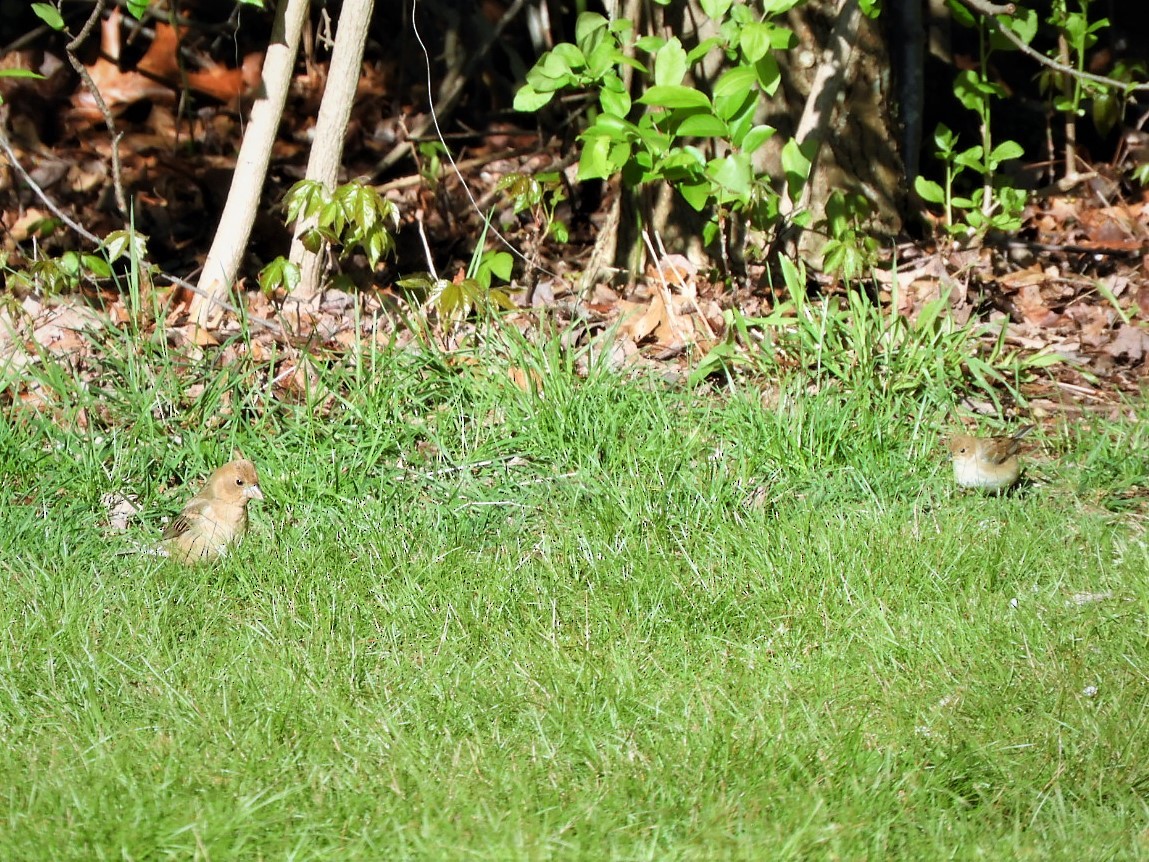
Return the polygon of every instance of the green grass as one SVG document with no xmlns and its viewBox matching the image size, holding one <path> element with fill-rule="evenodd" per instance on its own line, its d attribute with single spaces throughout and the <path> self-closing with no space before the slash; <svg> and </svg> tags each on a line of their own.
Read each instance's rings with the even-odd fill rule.
<svg viewBox="0 0 1149 862">
<path fill-rule="evenodd" d="M 80 433 L 11 412 L 0 418 L 0 736 L 0 859 L 171 859 L 1122 859 L 1149 858 L 1149 550 L 1134 488 L 1149 484 L 1147 421 L 1076 423 L 1039 441 L 1034 486 L 1000 499 L 954 493 L 938 442 L 950 404 L 935 395 L 879 397 L 791 385 L 769 399 L 749 388 L 723 396 L 693 394 L 598 373 L 579 381 L 559 355 L 526 355 L 543 379 L 543 397 L 521 393 L 492 360 L 463 371 L 402 356 L 353 373 L 325 370 L 320 381 L 344 393 L 324 416 L 304 405 L 273 410 L 221 370 L 199 398 L 181 402 L 174 380 L 104 398 L 107 428 Z M 132 488 L 147 506 L 133 537 L 152 538 L 195 483 L 237 444 L 260 466 L 267 502 L 253 506 L 253 535 L 221 566 L 187 569 L 153 558 L 116 555 L 129 540 L 103 533 L 100 494 Z"/>
</svg>

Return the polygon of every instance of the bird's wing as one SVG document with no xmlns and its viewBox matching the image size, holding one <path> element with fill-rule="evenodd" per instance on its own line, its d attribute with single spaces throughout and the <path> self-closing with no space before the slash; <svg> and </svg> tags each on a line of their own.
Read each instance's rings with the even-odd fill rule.
<svg viewBox="0 0 1149 862">
<path fill-rule="evenodd" d="M 192 499 L 178 516 L 168 525 L 163 534 L 163 539 L 169 539 L 176 538 L 188 532 L 198 522 L 202 520 L 209 505 L 208 501 L 198 498 Z"/>
</svg>

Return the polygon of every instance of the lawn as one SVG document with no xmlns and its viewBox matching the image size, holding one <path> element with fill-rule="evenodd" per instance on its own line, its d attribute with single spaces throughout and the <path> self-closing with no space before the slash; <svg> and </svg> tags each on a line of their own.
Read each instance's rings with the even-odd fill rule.
<svg viewBox="0 0 1149 862">
<path fill-rule="evenodd" d="M 7 860 L 178 859 L 1149 859 L 1149 559 L 1143 490 L 1149 482 L 1149 411 L 1135 403 L 1123 417 L 1046 424 L 1032 437 L 1027 485 L 999 499 L 953 489 L 941 439 L 955 427 L 944 395 L 878 395 L 804 381 L 704 392 L 541 364 L 531 393 L 487 364 L 457 368 L 395 359 L 323 403 L 271 407 L 224 384 L 168 411 L 154 409 L 155 390 L 126 391 L 95 431 L 10 410 L 0 417 L 0 624 L 5 642 L 0 661 L 0 858 Z M 266 502 L 252 506 L 253 532 L 222 564 L 192 568 L 124 551 L 149 538 L 236 444 L 259 465 Z M 102 494 L 133 490 L 143 510 L 126 536 L 108 532 Z"/>
</svg>

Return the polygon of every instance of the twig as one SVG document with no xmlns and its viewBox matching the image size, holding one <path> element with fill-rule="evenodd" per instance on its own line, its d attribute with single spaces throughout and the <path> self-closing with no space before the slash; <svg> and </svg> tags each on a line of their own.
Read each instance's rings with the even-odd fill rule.
<svg viewBox="0 0 1149 862">
<path fill-rule="evenodd" d="M 20 162 L 12 148 L 9 139 L 0 125 L 0 146 L 12 166 L 23 180 L 51 213 L 73 231 L 97 248 L 103 244 L 100 238 L 75 221 L 58 206 L 34 180 Z M 216 300 L 216 304 L 261 328 L 280 333 L 285 331 L 282 324 L 246 313 L 246 311 L 224 300 Z M 213 298 L 207 292 L 179 277 L 160 271 L 154 275 L 204 298 Z"/>
<path fill-rule="evenodd" d="M 1012 2 L 1001 5 L 991 3 L 986 0 L 962 0 L 966 5 L 986 16 L 1005 15 L 1013 16 L 1016 12 L 1016 6 Z"/>
<path fill-rule="evenodd" d="M 496 152 L 492 152 L 460 161 L 458 166 L 462 170 L 469 170 L 473 168 L 481 167 L 492 162 L 524 155 L 531 151 L 521 148 L 513 148 Z M 375 187 L 376 191 L 385 195 L 388 191 L 401 190 L 421 185 L 427 179 L 419 174 L 413 174 L 384 183 Z"/>
<path fill-rule="evenodd" d="M 91 14 L 78 34 L 65 47 L 66 56 L 73 68 L 82 80 L 92 96 L 103 117 L 111 138 L 111 152 L 113 187 L 116 203 L 122 217 L 127 218 L 128 208 L 123 184 L 119 145 L 124 133 L 117 130 L 114 119 L 103 97 L 87 69 L 79 60 L 75 53 L 88 37 L 104 10 L 105 0 L 96 0 Z"/>
<path fill-rule="evenodd" d="M 241 320 L 245 320 L 263 329 L 281 334 L 286 335 L 286 327 L 280 322 L 267 319 L 249 314 L 246 310 L 236 306 L 181 278 L 161 271 L 154 275 L 184 289 L 202 298 L 211 300 L 213 304 L 233 313 Z"/>
<path fill-rule="evenodd" d="M 418 232 L 424 248 L 428 271 L 434 280 L 438 280 L 437 271 L 434 264 L 433 257 L 425 231 L 422 208 L 415 212 L 415 220 L 418 228 Z"/>
<path fill-rule="evenodd" d="M 430 56 L 416 23 L 417 0 L 412 0 L 411 11 L 412 31 L 424 55 L 425 63 L 429 113 L 433 127 L 448 160 L 474 210 L 486 224 L 488 231 L 496 237 L 508 250 L 522 261 L 527 267 L 555 278 L 561 277 L 531 259 L 521 251 L 491 223 L 489 219 L 480 209 L 475 197 L 462 174 L 444 137 L 438 121 L 438 116 L 433 97 L 431 95 L 433 88 L 432 84 Z"/>
<path fill-rule="evenodd" d="M 0 125 L 0 145 L 12 166 L 33 192 L 52 213 L 73 231 L 98 247 L 102 243 L 100 239 L 70 217 L 52 201 L 21 164 L 13 150 L 1 123 Z"/>
<path fill-rule="evenodd" d="M 1045 66 L 1075 78 L 1114 88 L 1123 92 L 1149 92 L 1149 83 L 1135 85 L 1115 79 L 1078 70 L 1072 67 L 1054 60 L 1037 51 L 1024 42 L 1014 33 L 995 19 L 996 15 L 1012 15 L 1016 13 L 1016 8 L 1012 2 L 1001 7 L 983 0 L 961 0 L 965 5 L 986 16 L 1001 33 L 1023 53 Z"/>
</svg>

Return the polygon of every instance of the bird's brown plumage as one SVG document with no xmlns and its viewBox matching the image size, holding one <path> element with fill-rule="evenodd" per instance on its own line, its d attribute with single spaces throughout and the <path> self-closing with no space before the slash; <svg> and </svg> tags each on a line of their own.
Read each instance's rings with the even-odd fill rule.
<svg viewBox="0 0 1149 862">
<path fill-rule="evenodd" d="M 246 532 L 248 522 L 247 505 L 253 499 L 263 499 L 255 466 L 252 462 L 241 457 L 222 466 L 211 475 L 202 490 L 193 497 L 164 532 L 162 546 L 172 558 L 187 564 L 216 559 L 224 555 Z"/>
<path fill-rule="evenodd" d="M 1018 455 L 1022 438 L 1036 427 L 1028 424 L 1010 436 L 982 438 L 961 434 L 952 436 L 949 443 L 955 481 L 961 487 L 1001 492 L 1016 483 L 1020 477 L 1021 467 Z"/>
</svg>

